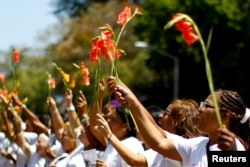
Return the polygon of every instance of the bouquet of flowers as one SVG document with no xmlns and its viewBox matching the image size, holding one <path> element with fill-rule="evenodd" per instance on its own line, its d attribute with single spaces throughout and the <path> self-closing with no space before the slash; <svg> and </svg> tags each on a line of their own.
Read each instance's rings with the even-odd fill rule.
<svg viewBox="0 0 250 167">
<path fill-rule="evenodd" d="M 102 55 L 106 60 L 111 62 L 111 75 L 112 75 L 116 77 L 116 81 L 119 82 L 119 79 L 117 65 L 117 61 L 120 56 L 125 53 L 122 49 L 118 48 L 119 43 L 124 30 L 126 26 L 137 14 L 141 14 L 138 8 L 136 8 L 132 14 L 131 9 L 131 8 L 127 6 L 126 6 L 123 11 L 119 14 L 116 23 L 121 26 L 120 32 L 119 33 L 117 37 L 112 28 L 109 24 L 107 24 L 102 27 L 100 27 L 101 33 L 100 35 L 93 38 L 92 41 L 92 48 L 90 52 L 90 61 L 93 62 L 98 62 L 98 67 L 96 73 L 96 81 L 100 81 L 100 62 L 99 55 Z M 97 82 L 96 89 L 97 87 L 96 94 L 99 90 L 99 82 Z M 125 107 L 126 113 L 130 114 L 130 112 L 126 106 Z"/>
<path fill-rule="evenodd" d="M 135 15 L 140 14 L 141 14 L 138 9 L 137 7 L 133 13 L 132 15 L 131 12 L 131 8 L 130 8 L 126 6 L 124 9 L 118 16 L 117 24 L 121 26 L 121 27 L 120 31 L 117 37 L 112 28 L 109 24 L 107 24 L 102 27 L 100 27 L 101 33 L 100 35 L 93 38 L 92 41 L 92 48 L 90 52 L 90 61 L 93 62 L 98 62 L 98 66 L 100 63 L 99 55 L 102 55 L 106 60 L 111 62 L 111 75 L 114 75 L 118 81 L 119 78 L 117 68 L 117 59 L 121 56 L 122 52 L 124 55 L 125 53 L 123 50 L 118 48 L 119 42 L 125 28 L 129 21 L 133 19 Z M 101 68 L 97 68 L 98 71 Z M 96 72 L 99 73 L 99 72 L 100 71 Z"/>
</svg>

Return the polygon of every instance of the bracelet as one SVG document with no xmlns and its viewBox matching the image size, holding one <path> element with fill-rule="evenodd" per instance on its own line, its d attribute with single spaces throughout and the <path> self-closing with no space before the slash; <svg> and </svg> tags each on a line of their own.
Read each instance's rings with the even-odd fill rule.
<svg viewBox="0 0 250 167">
<path fill-rule="evenodd" d="M 81 123 L 83 125 L 85 125 L 89 122 L 90 118 L 88 117 L 83 119 L 82 118 Z"/>
<path fill-rule="evenodd" d="M 68 111 L 75 111 L 75 108 L 73 104 L 71 105 L 65 109 Z"/>
<path fill-rule="evenodd" d="M 22 104 L 21 107 L 21 109 L 24 109 L 28 107 L 24 104 Z"/>
<path fill-rule="evenodd" d="M 108 141 L 109 143 L 112 136 L 113 133 L 112 132 L 108 139 Z"/>
<path fill-rule="evenodd" d="M 55 111 L 51 111 L 51 114 L 54 114 L 58 112 L 58 109 L 53 110 Z"/>
</svg>

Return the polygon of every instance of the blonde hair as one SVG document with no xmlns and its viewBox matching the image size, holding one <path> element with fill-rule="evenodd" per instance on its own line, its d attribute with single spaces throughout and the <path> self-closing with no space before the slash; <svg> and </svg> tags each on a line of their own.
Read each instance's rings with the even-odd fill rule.
<svg viewBox="0 0 250 167">
<path fill-rule="evenodd" d="M 68 132 L 73 139 L 75 140 L 76 136 L 76 134 L 74 130 L 71 126 L 69 122 L 66 122 L 64 125 L 64 130 Z"/>
</svg>

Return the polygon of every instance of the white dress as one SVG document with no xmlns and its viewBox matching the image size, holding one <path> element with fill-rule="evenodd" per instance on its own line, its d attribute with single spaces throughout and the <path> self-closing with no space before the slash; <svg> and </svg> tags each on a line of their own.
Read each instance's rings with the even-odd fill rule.
<svg viewBox="0 0 250 167">
<path fill-rule="evenodd" d="M 32 155 L 28 162 L 26 166 L 29 167 L 45 167 L 46 165 L 46 159 L 45 157 L 41 157 L 40 155 L 36 153 L 36 146 L 31 146 L 31 149 L 30 147 Z"/>
<path fill-rule="evenodd" d="M 23 167 L 27 164 L 29 160 L 28 158 L 20 147 L 15 144 L 14 145 L 14 149 L 16 153 L 17 158 L 16 163 L 16 167 Z M 38 136 L 37 133 L 29 132 L 24 132 L 24 137 L 27 142 L 31 147 L 35 146 L 36 142 Z M 31 149 L 32 152 L 30 153 L 35 154 L 34 149 Z"/>
<path fill-rule="evenodd" d="M 147 161 L 147 163 L 149 167 L 183 167 L 182 162 L 178 161 L 165 157 L 161 154 L 157 152 L 152 149 L 148 149 L 142 153 L 145 157 Z M 169 139 L 178 140 L 178 138 L 182 138 L 183 137 L 174 134 L 168 133 L 170 132 L 165 131 Z"/>
<path fill-rule="evenodd" d="M 0 132 L 0 150 L 4 150 L 8 152 L 11 151 L 7 148 L 10 147 L 10 140 L 9 142 L 8 138 L 6 138 L 4 133 Z M 0 167 L 13 167 L 15 166 L 14 162 L 11 161 L 7 159 L 8 158 L 2 156 L 2 154 L 0 154 Z"/>
<path fill-rule="evenodd" d="M 208 166 L 207 155 L 207 151 L 206 146 L 207 148 L 207 143 L 209 142 L 209 138 L 207 137 L 197 137 L 189 139 L 180 138 L 173 140 L 176 148 L 181 157 L 183 161 L 183 165 L 187 165 L 190 167 L 206 167 Z M 245 150 L 243 145 L 236 139 L 237 149 L 237 150 L 242 151 L 244 151 Z M 216 144 L 209 147 L 209 151 L 222 151 L 218 148 L 217 144 Z"/>
<path fill-rule="evenodd" d="M 55 160 L 51 162 L 53 163 L 57 166 L 55 167 L 85 167 L 85 163 L 83 159 L 82 152 L 84 150 L 84 146 L 85 145 L 81 144 L 70 154 L 64 153 L 56 158 L 55 159 Z"/>
<path fill-rule="evenodd" d="M 123 160 L 114 147 L 110 144 L 106 147 L 106 148 L 103 155 L 103 159 L 108 167 L 128 167 L 129 165 Z M 141 143 L 137 138 L 133 137 L 129 137 L 121 141 L 124 145 L 134 153 L 136 154 L 141 153 L 144 151 L 144 150 Z"/>
<path fill-rule="evenodd" d="M 146 159 L 148 167 L 182 167 L 182 163 L 179 161 L 178 161 L 171 159 L 165 157 L 159 153 L 151 149 L 149 149 L 147 150 L 142 153 Z"/>
</svg>

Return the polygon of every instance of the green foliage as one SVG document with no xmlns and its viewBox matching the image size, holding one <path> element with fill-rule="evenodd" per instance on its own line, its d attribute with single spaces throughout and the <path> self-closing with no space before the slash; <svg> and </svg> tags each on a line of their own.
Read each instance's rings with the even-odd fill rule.
<svg viewBox="0 0 250 167">
<path fill-rule="evenodd" d="M 249 33 L 250 23 L 248 17 L 249 15 L 250 1 L 218 0 L 206 0 L 202 1 L 192 0 L 170 0 L 166 1 L 162 0 L 156 2 L 153 0 L 145 0 L 143 6 L 144 12 L 143 10 L 144 16 L 139 18 L 134 31 L 139 37 L 140 39 L 145 41 L 169 52 L 179 57 L 180 61 L 180 97 L 189 97 L 197 99 L 204 98 L 208 93 L 207 84 L 205 76 L 204 62 L 202 57 L 202 53 L 199 44 L 195 43 L 193 46 L 188 48 L 183 41 L 180 33 L 173 28 L 169 30 L 165 31 L 162 29 L 164 26 L 171 18 L 174 13 L 185 13 L 191 16 L 198 25 L 205 41 L 206 41 L 210 28 L 213 27 L 214 31 L 211 42 L 211 46 L 208 55 L 210 59 L 216 88 L 221 88 L 234 89 L 240 92 L 243 97 L 249 97 L 248 92 L 249 88 L 243 86 L 247 84 L 243 76 L 247 77 L 247 59 L 248 51 L 247 46 L 249 46 Z M 171 70 L 162 64 L 164 60 L 160 61 L 156 56 L 151 56 L 149 65 L 157 71 L 162 71 L 163 72 L 158 74 L 162 77 L 166 75 L 171 76 Z M 167 89 L 169 91 L 173 85 L 170 85 Z M 151 51 L 151 55 L 156 53 Z M 164 85 L 159 85 L 159 87 L 164 87 Z M 161 79 L 155 82 L 161 82 Z M 171 77 L 169 81 L 171 83 Z"/>
<path fill-rule="evenodd" d="M 183 40 L 181 35 L 174 27 L 166 31 L 164 28 L 165 24 L 171 19 L 173 14 L 179 12 L 189 14 L 200 28 L 203 37 L 206 42 L 210 28 L 213 27 L 213 34 L 210 49 L 208 55 L 211 65 L 215 88 L 224 88 L 237 90 L 246 99 L 250 98 L 249 81 L 245 81 L 248 76 L 248 61 L 250 41 L 250 23 L 248 18 L 250 9 L 250 0 L 205 0 L 201 1 L 197 0 L 158 0 L 157 3 L 153 0 L 143 0 L 140 7 L 143 15 L 134 18 L 126 28 L 126 33 L 121 37 L 120 48 L 126 51 L 126 56 L 122 56 L 118 62 L 118 68 L 119 76 L 136 94 L 145 105 L 152 103 L 156 104 L 164 108 L 172 100 L 173 88 L 173 61 L 155 51 L 149 49 L 135 48 L 133 43 L 138 40 L 144 41 L 158 48 L 166 51 L 179 58 L 180 62 L 180 97 L 184 97 L 193 98 L 197 100 L 203 100 L 209 92 L 206 78 L 204 61 L 202 55 L 199 43 L 195 43 L 192 47 L 187 47 Z M 25 49 L 21 50 L 21 61 L 17 68 L 20 82 L 20 87 L 19 94 L 21 98 L 28 97 L 27 106 L 31 108 L 35 113 L 47 112 L 47 108 L 45 102 L 48 94 L 47 89 L 47 79 L 46 72 L 51 72 L 56 79 L 57 83 L 56 89 L 52 92 L 54 97 L 62 97 L 64 93 L 64 88 L 61 77 L 57 70 L 50 64 L 54 62 L 69 74 L 73 74 L 77 70 L 72 63 L 78 64 L 83 60 L 90 73 L 90 80 L 91 86 L 82 88 L 89 102 L 94 92 L 94 79 L 96 64 L 89 61 L 89 54 L 92 38 L 100 33 L 99 27 L 107 24 L 111 25 L 115 32 L 118 32 L 120 27 L 116 23 L 118 13 L 127 5 L 134 8 L 136 5 L 125 1 L 109 1 L 106 3 L 97 3 L 93 2 L 84 13 L 62 22 L 60 28 L 55 28 L 60 36 L 58 42 L 51 45 L 46 48 L 46 55 L 40 56 L 29 54 Z M 5 73 L 8 81 L 7 85 L 11 88 L 11 70 L 10 61 L 11 51 L 9 51 L 1 61 L 0 71 Z M 110 67 L 109 63 L 102 63 L 101 66 L 105 79 L 109 73 Z M 72 90 L 76 97 L 80 87 L 78 86 Z M 77 1 L 67 1 L 68 5 Z M 62 10 L 68 12 L 66 8 L 61 8 Z"/>
</svg>

